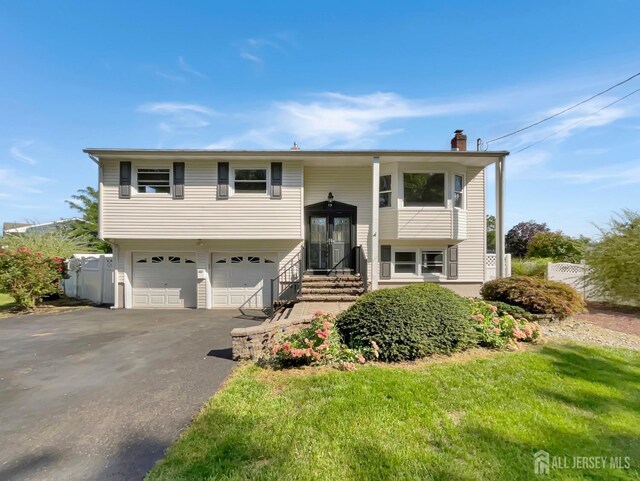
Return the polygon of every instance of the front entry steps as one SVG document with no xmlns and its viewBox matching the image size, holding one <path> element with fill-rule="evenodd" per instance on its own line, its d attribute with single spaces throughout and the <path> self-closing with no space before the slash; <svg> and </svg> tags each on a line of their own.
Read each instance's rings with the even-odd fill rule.
<svg viewBox="0 0 640 481">
<path fill-rule="evenodd" d="M 352 302 L 356 300 L 358 296 L 364 293 L 364 289 L 362 280 L 359 274 L 350 274 L 330 276 L 322 275 L 313 275 L 305 274 L 302 279 L 302 283 L 301 292 L 297 299 L 298 302 Z"/>
</svg>

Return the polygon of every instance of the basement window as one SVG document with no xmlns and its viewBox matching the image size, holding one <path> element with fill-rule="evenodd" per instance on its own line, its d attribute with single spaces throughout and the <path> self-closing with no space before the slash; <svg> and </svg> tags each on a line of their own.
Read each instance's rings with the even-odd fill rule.
<svg viewBox="0 0 640 481">
<path fill-rule="evenodd" d="M 416 274 L 416 251 L 396 251 L 394 258 L 394 272 L 398 274 Z"/>
<path fill-rule="evenodd" d="M 422 274 L 444 274 L 444 251 L 432 250 L 434 251 L 422 251 L 422 259 L 421 270 Z"/>
</svg>

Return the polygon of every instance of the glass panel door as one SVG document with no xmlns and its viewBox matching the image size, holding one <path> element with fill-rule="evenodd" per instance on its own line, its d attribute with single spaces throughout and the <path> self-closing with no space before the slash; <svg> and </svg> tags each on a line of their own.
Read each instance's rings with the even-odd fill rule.
<svg viewBox="0 0 640 481">
<path fill-rule="evenodd" d="M 327 270 L 329 267 L 329 241 L 328 216 L 311 216 L 310 221 L 309 244 L 309 268 L 316 270 Z"/>
<path fill-rule="evenodd" d="M 331 245 L 331 265 L 333 269 L 340 270 L 348 270 L 350 267 L 349 257 L 351 250 L 351 224 L 350 217 L 344 216 L 337 216 L 333 218 L 330 243 Z"/>
</svg>

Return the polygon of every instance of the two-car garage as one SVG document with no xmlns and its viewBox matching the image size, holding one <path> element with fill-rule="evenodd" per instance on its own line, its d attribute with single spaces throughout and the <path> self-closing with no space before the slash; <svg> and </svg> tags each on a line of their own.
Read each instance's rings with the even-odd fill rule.
<svg viewBox="0 0 640 481">
<path fill-rule="evenodd" d="M 195 253 L 179 252 L 140 252 L 132 254 L 132 303 L 134 308 L 198 308 L 197 286 L 198 282 L 197 258 Z M 270 304 L 270 280 L 277 276 L 278 262 L 276 253 L 252 252 L 236 252 L 234 253 L 212 253 L 210 258 L 211 292 L 211 307 L 229 307 L 262 308 Z"/>
</svg>

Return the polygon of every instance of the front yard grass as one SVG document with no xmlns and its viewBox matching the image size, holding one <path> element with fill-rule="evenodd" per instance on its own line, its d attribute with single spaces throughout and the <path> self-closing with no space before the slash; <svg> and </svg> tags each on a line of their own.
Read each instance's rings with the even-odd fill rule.
<svg viewBox="0 0 640 481">
<path fill-rule="evenodd" d="M 0 293 L 0 313 L 6 311 L 7 311 L 15 307 L 15 301 L 13 297 L 8 294 L 2 293 Z"/>
<path fill-rule="evenodd" d="M 188 430 L 150 473 L 147 480 L 280 479 L 321 480 L 404 479 L 500 480 L 535 479 L 533 454 L 542 449 L 554 456 L 583 456 L 630 457 L 630 469 L 551 469 L 551 479 L 640 479 L 640 353 L 631 350 L 590 347 L 574 344 L 548 344 L 517 352 L 463 354 L 438 362 L 404 365 L 366 365 L 353 372 L 322 369 L 271 371 L 248 364 L 239 368 L 221 391 L 212 398 Z"/>
</svg>

